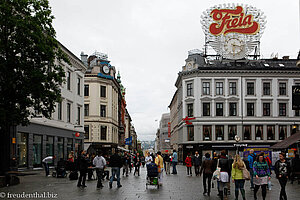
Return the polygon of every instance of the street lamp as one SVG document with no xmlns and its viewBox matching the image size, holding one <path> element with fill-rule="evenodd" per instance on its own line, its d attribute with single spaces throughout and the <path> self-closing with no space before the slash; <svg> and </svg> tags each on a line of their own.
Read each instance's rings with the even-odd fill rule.
<svg viewBox="0 0 300 200">
<path fill-rule="evenodd" d="M 236 149 L 236 154 L 238 154 L 238 145 L 237 145 L 239 141 L 240 143 L 241 138 L 237 135 L 235 135 L 235 140 L 237 144 L 236 143 L 237 151 Z"/>
</svg>

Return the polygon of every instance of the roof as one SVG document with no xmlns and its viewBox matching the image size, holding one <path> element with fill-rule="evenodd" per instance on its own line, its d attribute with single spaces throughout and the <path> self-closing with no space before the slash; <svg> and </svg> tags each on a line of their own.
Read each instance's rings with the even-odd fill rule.
<svg viewBox="0 0 300 200">
<path fill-rule="evenodd" d="M 300 131 L 298 132 L 297 132 L 284 140 L 270 147 L 272 149 L 285 149 L 292 145 L 296 143 L 300 140 Z"/>
</svg>

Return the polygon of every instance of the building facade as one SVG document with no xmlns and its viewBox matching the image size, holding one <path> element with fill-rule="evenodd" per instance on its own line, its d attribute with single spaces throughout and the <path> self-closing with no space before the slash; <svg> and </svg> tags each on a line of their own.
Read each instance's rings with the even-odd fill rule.
<svg viewBox="0 0 300 200">
<path fill-rule="evenodd" d="M 176 129 L 176 122 L 172 126 L 172 133 L 178 130 L 178 137 L 177 136 L 178 147 L 182 152 L 184 158 L 188 152 L 198 151 L 203 155 L 207 152 L 219 151 L 223 149 L 227 149 L 229 154 L 234 154 L 237 147 L 235 137 L 236 135 L 240 137 L 239 145 L 246 147 L 263 147 L 267 148 L 276 143 L 290 136 L 298 130 L 300 121 L 299 112 L 292 110 L 292 85 L 300 85 L 300 69 L 296 64 L 297 60 L 286 57 L 284 59 L 244 60 L 237 62 L 233 60 L 212 60 L 208 61 L 199 53 L 192 53 L 189 56 L 183 69 L 179 74 L 176 83 L 177 104 L 173 97 L 170 108 L 171 110 L 171 125 L 175 118 L 177 112 L 178 114 L 178 129 Z M 187 117 L 192 119 L 187 121 L 182 120 Z"/>
<path fill-rule="evenodd" d="M 57 159 L 56 158 L 55 162 L 61 158 L 66 159 L 71 150 L 76 153 L 83 148 L 84 128 L 84 119 L 83 115 L 84 101 L 83 91 L 84 81 L 84 75 L 87 69 L 85 65 L 71 52 L 61 44 L 59 45 L 68 58 L 70 63 L 55 61 L 64 68 L 66 75 L 66 81 L 62 84 L 61 93 L 62 101 L 56 104 L 56 107 L 51 119 L 46 119 L 41 114 L 31 118 L 29 126 L 17 126 L 16 135 L 16 146 L 17 166 L 20 168 L 28 168 L 41 167 L 43 158 L 49 155 L 55 155 Z"/>
<path fill-rule="evenodd" d="M 169 129 L 170 117 L 170 113 L 163 113 L 159 125 L 159 150 L 163 153 L 167 153 L 171 151 L 172 150 L 171 143 L 171 137 L 169 137 L 169 132 L 168 134 Z"/>
</svg>

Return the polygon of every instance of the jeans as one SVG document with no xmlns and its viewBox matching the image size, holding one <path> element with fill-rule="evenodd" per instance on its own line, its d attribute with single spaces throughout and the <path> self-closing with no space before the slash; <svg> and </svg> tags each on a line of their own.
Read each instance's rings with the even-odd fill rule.
<svg viewBox="0 0 300 200">
<path fill-rule="evenodd" d="M 261 185 L 262 189 L 262 194 L 263 200 L 265 200 L 267 191 L 266 192 L 267 188 L 267 184 L 263 184 L 265 185 Z M 257 199 L 257 192 L 259 189 L 260 185 L 255 185 L 254 190 L 254 199 Z"/>
<path fill-rule="evenodd" d="M 210 194 L 211 188 L 211 186 L 212 174 L 203 173 L 203 181 L 204 193 L 206 193 Z M 207 191 L 206 183 L 208 183 L 208 189 Z"/>
<path fill-rule="evenodd" d="M 192 175 L 192 167 L 187 167 L 187 175 Z"/>
<path fill-rule="evenodd" d="M 112 174 L 112 175 L 110 179 L 110 183 L 112 184 L 115 176 L 117 177 L 117 186 L 118 186 L 122 185 L 120 183 L 120 168 L 118 167 L 113 167 L 111 168 Z"/>
<path fill-rule="evenodd" d="M 102 185 L 102 178 L 104 171 L 103 169 L 97 168 L 96 167 L 97 181 L 97 188 L 101 187 Z"/>
<path fill-rule="evenodd" d="M 280 196 L 280 200 L 287 200 L 287 197 L 285 189 L 287 182 L 287 178 L 283 177 L 284 178 L 280 178 L 278 179 L 281 187 Z"/>
<path fill-rule="evenodd" d="M 86 176 L 87 170 L 80 170 L 80 176 L 79 177 L 77 186 L 85 186 Z"/>
<path fill-rule="evenodd" d="M 43 164 L 45 168 L 46 176 L 50 175 L 49 174 L 49 167 L 48 163 L 43 162 Z"/>
<path fill-rule="evenodd" d="M 234 179 L 235 187 L 235 198 L 238 199 L 239 193 L 239 189 L 241 192 L 241 196 L 242 194 L 243 199 L 245 199 L 245 192 L 244 188 L 245 180 L 243 179 L 236 179 L 235 181 Z"/>
<path fill-rule="evenodd" d="M 173 161 L 172 162 L 172 167 L 173 169 L 172 174 L 177 174 L 177 172 L 176 168 L 177 162 Z"/>
<path fill-rule="evenodd" d="M 128 164 L 124 164 L 123 167 L 123 176 L 126 172 L 126 177 L 128 174 Z"/>
<path fill-rule="evenodd" d="M 249 173 L 250 171 L 250 177 L 251 181 L 250 179 L 251 187 L 252 188 L 254 188 L 253 179 L 254 175 L 253 172 L 253 168 L 250 168 Z"/>
</svg>

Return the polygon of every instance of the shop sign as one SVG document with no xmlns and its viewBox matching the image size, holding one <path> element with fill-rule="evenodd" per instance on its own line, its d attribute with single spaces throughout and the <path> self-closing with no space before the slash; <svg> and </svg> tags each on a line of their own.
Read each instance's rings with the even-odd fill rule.
<svg viewBox="0 0 300 200">
<path fill-rule="evenodd" d="M 171 137 L 171 124 L 172 123 L 168 122 L 168 137 Z"/>
<path fill-rule="evenodd" d="M 194 120 L 195 118 L 194 116 L 193 118 L 186 116 L 188 117 L 186 117 L 181 120 L 185 121 L 185 125 L 192 125 L 192 121 L 191 123 L 190 120 Z"/>
<path fill-rule="evenodd" d="M 292 86 L 292 109 L 295 110 L 300 110 L 300 86 Z"/>
<path fill-rule="evenodd" d="M 194 147 L 190 145 L 188 146 L 186 146 L 186 148 L 191 149 Z"/>
<path fill-rule="evenodd" d="M 111 147 L 111 145 L 102 145 L 102 147 Z"/>
<path fill-rule="evenodd" d="M 235 147 L 247 147 L 249 145 L 247 144 L 234 144 Z"/>
<path fill-rule="evenodd" d="M 258 46 L 260 38 L 265 28 L 266 21 L 264 13 L 252 6 L 245 5 L 225 4 L 217 5 L 206 10 L 201 17 L 201 22 L 203 30 L 206 36 L 206 41 L 210 41 L 208 43 L 218 54 L 224 58 L 229 59 L 235 60 L 244 58 L 248 55 Z"/>
</svg>

